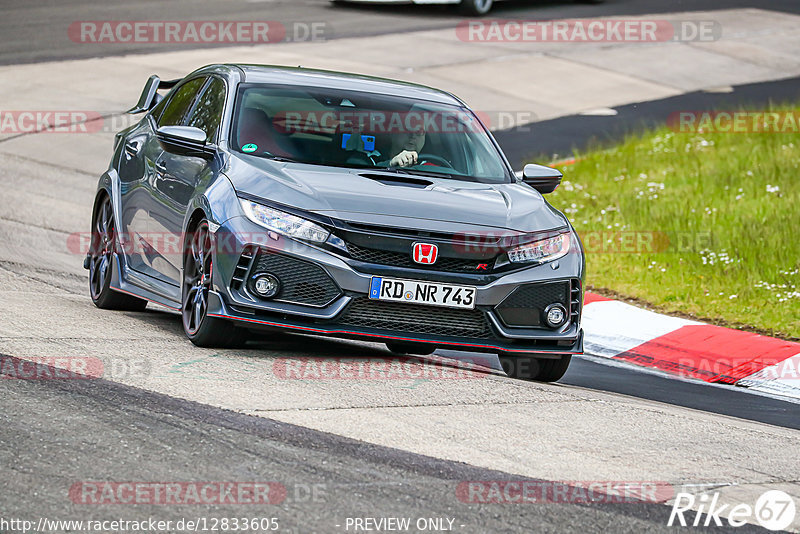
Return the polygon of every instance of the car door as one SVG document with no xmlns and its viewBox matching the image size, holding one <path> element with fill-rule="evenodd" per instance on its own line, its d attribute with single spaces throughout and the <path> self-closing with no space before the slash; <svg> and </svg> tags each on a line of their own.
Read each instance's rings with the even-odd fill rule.
<svg viewBox="0 0 800 534">
<path fill-rule="evenodd" d="M 163 257 L 167 264 L 160 269 L 172 283 L 179 284 L 182 265 L 183 224 L 188 207 L 198 188 L 207 185 L 220 170 L 206 159 L 163 152 L 156 163 L 158 179 L 155 184 L 154 194 L 159 200 L 151 214 L 150 220 L 152 233 L 165 235 L 165 245 Z M 197 127 L 204 131 L 208 142 L 215 144 L 222 117 L 226 93 L 225 81 L 216 77 L 209 77 L 181 124 L 185 126 Z"/>
<path fill-rule="evenodd" d="M 118 162 L 118 172 L 120 179 L 120 206 L 119 237 L 127 267 L 152 276 L 157 274 L 151 267 L 153 253 L 152 238 L 148 235 L 149 227 L 149 214 L 151 203 L 151 185 L 154 179 L 155 163 L 163 152 L 156 138 L 153 120 L 148 116 L 137 125 L 122 141 L 123 145 Z"/>
<path fill-rule="evenodd" d="M 206 81 L 207 77 L 199 77 L 182 82 L 160 103 L 155 107 L 146 121 L 140 141 L 141 162 L 138 166 L 143 174 L 137 185 L 140 190 L 124 208 L 135 216 L 132 237 L 133 242 L 127 247 L 126 253 L 130 259 L 130 266 L 143 273 L 167 282 L 174 282 L 175 276 L 165 255 L 175 246 L 169 242 L 170 235 L 153 223 L 154 214 L 160 213 L 164 203 L 168 201 L 160 192 L 165 172 L 163 157 L 164 152 L 155 135 L 158 127 L 179 125 L 183 124 Z"/>
</svg>

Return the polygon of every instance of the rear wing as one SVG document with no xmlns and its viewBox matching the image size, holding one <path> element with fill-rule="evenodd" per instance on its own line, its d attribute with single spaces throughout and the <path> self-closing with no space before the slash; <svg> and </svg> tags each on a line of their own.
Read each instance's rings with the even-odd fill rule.
<svg viewBox="0 0 800 534">
<path fill-rule="evenodd" d="M 133 108 L 129 109 L 126 113 L 133 114 L 142 113 L 148 111 L 159 102 L 161 98 L 157 93 L 157 90 L 173 88 L 181 79 L 171 80 L 162 80 L 156 75 L 150 76 L 145 85 L 138 102 Z"/>
</svg>

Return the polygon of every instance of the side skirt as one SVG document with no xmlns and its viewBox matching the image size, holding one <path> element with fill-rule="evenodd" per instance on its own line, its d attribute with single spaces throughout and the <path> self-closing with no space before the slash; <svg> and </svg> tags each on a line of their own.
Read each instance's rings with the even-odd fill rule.
<svg viewBox="0 0 800 534">
<path fill-rule="evenodd" d="M 132 273 L 128 272 L 126 277 L 122 275 L 123 271 L 122 263 L 118 254 L 114 252 L 114 261 L 112 264 L 112 277 L 110 283 L 110 288 L 115 291 L 131 295 L 166 307 L 174 311 L 180 311 L 181 307 L 181 303 L 164 295 L 175 291 L 174 286 L 169 285 L 146 275 L 138 274 L 131 276 Z"/>
</svg>

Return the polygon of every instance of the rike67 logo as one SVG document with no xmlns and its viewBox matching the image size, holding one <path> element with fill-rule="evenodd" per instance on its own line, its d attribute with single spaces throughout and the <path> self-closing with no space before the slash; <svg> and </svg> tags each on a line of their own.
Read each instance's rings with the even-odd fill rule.
<svg viewBox="0 0 800 534">
<path fill-rule="evenodd" d="M 796 506 L 792 497 L 783 491 L 777 490 L 769 490 L 764 493 L 756 500 L 755 505 L 744 503 L 733 505 L 720 503 L 720 493 L 695 495 L 690 493 L 681 492 L 676 495 L 668 521 L 666 526 L 697 527 L 722 526 L 740 527 L 748 523 L 756 523 L 769 530 L 774 531 L 784 530 L 793 523 L 796 513 Z M 690 511 L 696 512 L 692 521 Z M 684 517 L 685 514 L 691 517 Z"/>
</svg>

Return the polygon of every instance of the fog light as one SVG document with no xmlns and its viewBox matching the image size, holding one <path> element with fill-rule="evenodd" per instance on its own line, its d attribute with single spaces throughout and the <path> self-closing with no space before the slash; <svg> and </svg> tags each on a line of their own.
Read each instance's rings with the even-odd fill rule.
<svg viewBox="0 0 800 534">
<path fill-rule="evenodd" d="M 568 316 L 565 308 L 560 304 L 555 303 L 548 306 L 545 310 L 545 321 L 550 327 L 555 328 L 562 326 L 567 320 Z"/>
<path fill-rule="evenodd" d="M 280 288 L 280 283 L 277 277 L 271 274 L 259 274 L 253 278 L 253 288 L 257 295 L 264 298 L 272 298 L 277 294 Z"/>
</svg>

